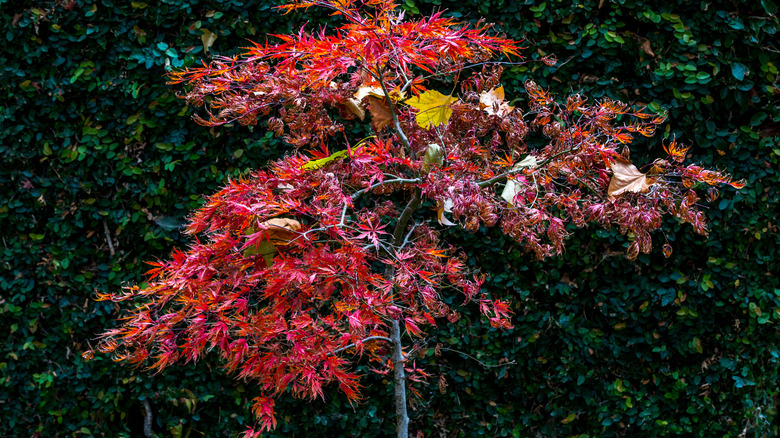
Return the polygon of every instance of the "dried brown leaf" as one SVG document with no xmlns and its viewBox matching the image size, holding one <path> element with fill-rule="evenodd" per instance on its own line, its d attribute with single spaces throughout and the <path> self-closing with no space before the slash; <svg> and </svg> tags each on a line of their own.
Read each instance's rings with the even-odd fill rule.
<svg viewBox="0 0 780 438">
<path fill-rule="evenodd" d="M 274 246 L 286 245 L 298 236 L 297 232 L 302 227 L 301 223 L 293 219 L 285 218 L 273 218 L 261 223 L 261 227 L 265 228 L 267 233 L 268 239 Z"/>
<path fill-rule="evenodd" d="M 376 131 L 381 131 L 382 129 L 393 121 L 392 113 L 385 99 L 381 99 L 370 95 L 368 96 L 369 110 L 372 116 L 372 125 Z"/>
<path fill-rule="evenodd" d="M 356 116 L 362 121 L 365 119 L 365 111 L 359 99 L 353 98 L 349 98 L 345 101 L 345 105 L 347 110 Z"/>
<path fill-rule="evenodd" d="M 527 186 L 524 182 L 512 178 L 507 180 L 506 184 L 501 194 L 502 198 L 507 201 L 507 205 L 511 207 L 514 206 L 514 197 Z M 512 169 L 513 171 L 525 168 L 535 168 L 537 165 L 536 157 L 532 155 L 528 155 L 526 158 L 514 165 Z"/>
<path fill-rule="evenodd" d="M 611 167 L 613 172 L 613 176 L 608 187 L 608 196 L 614 197 L 627 192 L 640 193 L 646 193 L 651 185 L 655 183 L 654 178 L 647 178 L 646 174 L 642 173 L 629 161 L 621 157 L 616 159 L 614 164 Z"/>
<path fill-rule="evenodd" d="M 499 86 L 499 87 L 480 94 L 480 108 L 488 114 L 493 115 L 504 116 L 513 110 L 514 108 L 510 106 L 504 101 L 505 97 L 503 86 Z M 498 109 L 496 111 L 496 104 Z"/>
<path fill-rule="evenodd" d="M 649 39 L 645 38 L 642 38 L 641 46 L 640 46 L 643 51 L 644 52 L 649 55 L 653 57 L 657 56 L 656 55 L 652 49 Z"/>
<path fill-rule="evenodd" d="M 441 225 L 448 226 L 453 226 L 458 225 L 448 219 L 444 214 L 445 212 L 450 213 L 452 212 L 453 202 L 449 199 L 445 199 L 444 202 L 438 201 L 437 215 L 438 221 Z"/>
<path fill-rule="evenodd" d="M 381 87 L 377 86 L 362 86 L 358 88 L 357 92 L 354 93 L 354 97 L 358 102 L 362 102 L 366 97 L 371 96 L 379 98 L 383 97 L 384 93 Z"/>
</svg>

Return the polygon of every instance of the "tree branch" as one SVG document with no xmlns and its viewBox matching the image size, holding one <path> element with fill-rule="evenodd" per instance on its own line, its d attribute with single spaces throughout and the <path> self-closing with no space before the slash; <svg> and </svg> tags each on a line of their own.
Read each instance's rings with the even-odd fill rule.
<svg viewBox="0 0 780 438">
<path fill-rule="evenodd" d="M 108 244 L 111 257 L 115 255 L 115 250 L 111 239 L 111 235 L 108 227 L 105 221 L 103 223 L 104 231 L 106 236 L 106 240 Z"/>
<path fill-rule="evenodd" d="M 401 127 L 400 124 L 397 112 L 397 108 L 389 94 L 383 80 L 383 76 L 376 78 L 378 81 L 383 91 L 393 118 L 394 130 L 395 130 L 404 146 L 409 152 L 412 159 L 416 159 L 416 154 L 410 145 L 408 138 Z M 376 72 L 379 73 L 379 68 Z"/>
<path fill-rule="evenodd" d="M 548 164 L 556 158 L 562 155 L 564 155 L 574 151 L 577 148 L 575 147 L 568 149 L 555 154 L 539 163 L 537 163 L 536 168 L 541 167 L 547 164 Z"/>
<path fill-rule="evenodd" d="M 363 194 L 386 184 L 396 183 L 405 184 L 413 184 L 422 182 L 420 178 L 407 179 L 397 178 L 399 179 L 386 180 L 382 182 L 374 184 L 368 187 L 362 189 L 352 194 L 352 199 L 353 201 L 359 198 Z"/>
<path fill-rule="evenodd" d="M 405 247 L 408 242 L 410 237 L 412 233 L 416 228 L 419 224 L 415 224 L 410 228 L 405 237 L 402 243 L 398 248 L 398 252 L 399 251 Z"/>
<path fill-rule="evenodd" d="M 504 180 L 509 176 L 522 172 L 527 169 L 532 167 L 523 167 L 518 169 L 514 169 L 484 181 L 477 183 L 478 186 L 482 188 L 487 187 Z M 533 168 L 540 168 L 549 163 L 559 156 L 572 152 L 577 148 L 571 148 L 557 153 L 550 157 L 540 162 L 533 166 Z"/>
<path fill-rule="evenodd" d="M 511 365 L 515 365 L 516 361 L 513 360 L 502 364 L 497 364 L 491 365 L 483 362 L 473 356 L 461 351 L 444 347 L 440 347 L 439 350 L 442 351 L 447 351 L 459 354 L 473 360 L 478 363 L 483 367 L 487 369 L 490 368 L 501 367 Z"/>
<path fill-rule="evenodd" d="M 360 341 L 364 343 L 373 340 L 382 340 L 388 342 L 392 342 L 392 339 L 382 336 L 370 336 L 366 338 L 365 338 Z M 332 354 L 337 354 L 348 349 L 356 347 L 356 344 L 351 344 L 346 346 L 335 350 Z"/>
<path fill-rule="evenodd" d="M 393 233 L 393 241 L 392 243 L 394 247 L 400 242 L 403 237 L 406 227 L 412 215 L 421 204 L 420 190 L 418 188 L 410 201 L 406 206 L 399 217 L 399 218 Z"/>
</svg>

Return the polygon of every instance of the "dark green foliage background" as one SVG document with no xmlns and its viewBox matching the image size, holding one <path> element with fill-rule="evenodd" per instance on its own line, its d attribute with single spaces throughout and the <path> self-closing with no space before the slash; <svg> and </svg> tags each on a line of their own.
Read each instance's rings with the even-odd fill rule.
<svg viewBox="0 0 780 438">
<path fill-rule="evenodd" d="M 553 52 L 560 60 L 556 69 L 537 64 L 507 70 L 504 80 L 509 96 L 523 98 L 521 82 L 529 77 L 561 96 L 577 91 L 594 98 L 606 96 L 670 111 L 666 131 L 634 148 L 634 162 L 646 162 L 663 154 L 658 137 L 675 137 L 692 146 L 693 160 L 746 179 L 748 186 L 739 193 L 729 188 L 709 208 L 711 239 L 691 234 L 690 227 L 669 221 L 655 241 L 673 243 L 674 255 L 666 260 L 657 251 L 631 264 L 623 255 L 628 240 L 613 230 L 586 229 L 574 233 L 566 256 L 541 263 L 518 251 L 495 230 L 453 236 L 487 274 L 490 293 L 512 295 L 517 314 L 514 331 L 494 331 L 468 307 L 458 324 L 444 324 L 430 339 L 447 347 L 438 357 L 430 350 L 416 361 L 433 375 L 412 415 L 412 428 L 430 436 L 737 436 L 768 436 L 776 433 L 780 311 L 777 214 L 780 117 L 778 79 L 779 51 L 777 7 L 771 0 L 734 2 L 611 0 L 597 2 L 473 0 L 409 2 L 404 6 L 412 15 L 443 8 L 463 20 L 486 18 L 514 38 L 526 36 L 531 58 Z M 86 362 L 79 356 L 98 332 L 112 325 L 119 308 L 90 300 L 96 291 L 107 292 L 143 278 L 144 261 L 166 256 L 172 247 L 188 244 L 178 231 L 185 215 L 199 204 L 200 194 L 210 193 L 228 179 L 283 153 L 283 145 L 255 127 L 201 128 L 189 119 L 191 112 L 164 82 L 165 66 L 178 67 L 205 58 L 201 41 L 203 28 L 219 35 L 211 53 L 232 54 L 249 39 L 262 41 L 265 34 L 292 31 L 306 20 L 301 15 L 278 16 L 269 2 L 211 1 L 114 2 L 106 1 L 0 2 L 0 197 L 1 261 L 0 332 L 8 336 L 0 350 L 0 436 L 141 436 L 141 401 L 148 400 L 155 414 L 154 428 L 159 437 L 233 436 L 254 422 L 246 403 L 256 395 L 250 382 L 234 382 L 209 362 L 170 370 L 157 376 L 114 364 L 105 356 Z M 280 427 L 271 436 L 390 436 L 393 428 L 389 383 L 380 376 L 368 376 L 364 403 L 352 408 L 335 392 L 325 402 L 279 401 Z M 437 383 L 441 374 L 449 385 L 442 394 Z M 327 16 L 308 18 L 312 27 Z"/>
</svg>

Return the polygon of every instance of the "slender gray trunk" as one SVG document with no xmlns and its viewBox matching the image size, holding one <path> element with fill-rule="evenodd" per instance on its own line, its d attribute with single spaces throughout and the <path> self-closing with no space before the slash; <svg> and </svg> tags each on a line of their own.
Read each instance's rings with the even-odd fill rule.
<svg viewBox="0 0 780 438">
<path fill-rule="evenodd" d="M 391 329 L 392 353 L 391 359 L 393 364 L 394 380 L 394 397 L 396 416 L 396 430 L 398 438 L 408 438 L 409 420 L 407 409 L 406 384 L 406 377 L 404 367 L 404 357 L 402 349 L 400 321 L 394 318 Z M 421 203 L 420 190 L 417 189 L 409 202 L 404 209 L 400 216 L 393 233 L 393 246 L 397 248 L 400 243 L 404 240 L 404 234 L 410 219 L 415 210 L 420 207 Z M 392 279 L 394 275 L 394 271 L 392 265 L 388 265 L 385 274 L 388 279 Z"/>
<path fill-rule="evenodd" d="M 408 438 L 409 419 L 407 411 L 406 388 L 406 379 L 404 367 L 404 359 L 402 349 L 400 324 L 398 320 L 392 320 L 392 327 L 391 335 L 392 345 L 392 359 L 394 378 L 394 395 L 396 418 L 396 429 L 398 438 Z"/>
</svg>

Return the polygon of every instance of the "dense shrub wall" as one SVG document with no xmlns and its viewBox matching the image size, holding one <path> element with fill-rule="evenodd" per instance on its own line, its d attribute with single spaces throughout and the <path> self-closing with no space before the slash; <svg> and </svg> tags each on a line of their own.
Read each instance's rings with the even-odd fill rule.
<svg viewBox="0 0 780 438">
<path fill-rule="evenodd" d="M 443 8 L 464 21 L 485 17 L 511 36 L 527 38 L 529 57 L 555 52 L 560 63 L 552 69 L 541 64 L 507 69 L 504 79 L 508 94 L 523 99 L 520 83 L 529 76 L 560 95 L 578 91 L 593 98 L 608 96 L 670 112 L 664 136 L 692 144 L 692 159 L 748 180 L 742 192 L 728 191 L 710 205 L 711 239 L 693 236 L 689 226 L 669 222 L 656 241 L 672 243 L 676 252 L 667 260 L 657 252 L 630 264 L 623 255 L 628 239 L 612 231 L 585 230 L 574 234 L 565 257 L 538 263 L 493 231 L 452 236 L 470 248 L 471 262 L 488 271 L 490 291 L 512 293 L 517 309 L 516 329 L 496 332 L 467 309 L 457 326 L 444 325 L 430 339 L 445 346 L 438 357 L 431 350 L 420 360 L 433 375 L 413 413 L 412 426 L 428 436 L 737 436 L 766 436 L 776 433 L 780 307 L 777 216 L 780 119 L 778 77 L 779 57 L 777 6 L 771 1 L 610 1 L 408 0 L 404 6 L 410 14 Z M 93 302 L 90 297 L 142 278 L 143 261 L 166 256 L 172 247 L 187 245 L 179 230 L 185 214 L 199 204 L 199 195 L 283 152 L 283 146 L 258 127 L 201 128 L 187 117 L 191 112 L 164 83 L 164 71 L 206 58 L 204 36 L 217 35 L 209 53 L 232 54 L 247 41 L 296 28 L 304 20 L 300 15 L 277 16 L 271 2 L 209 1 L 116 2 L 110 1 L 0 2 L 0 158 L 0 254 L 0 332 L 8 335 L 0 350 L 0 436 L 142 436 L 142 406 L 148 401 L 158 437 L 234 436 L 253 420 L 246 404 L 255 394 L 250 383 L 233 381 L 208 362 L 153 375 L 113 364 L 107 356 L 85 362 L 80 355 L 92 338 L 119 314 L 113 305 Z M 369 375 L 364 403 L 350 408 L 338 394 L 310 403 L 283 399 L 277 436 L 388 436 L 393 428 L 387 380 Z M 658 137 L 635 150 L 634 162 L 662 155 Z M 309 18 L 311 27 L 328 18 Z"/>
</svg>

